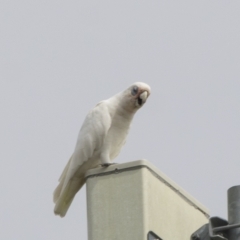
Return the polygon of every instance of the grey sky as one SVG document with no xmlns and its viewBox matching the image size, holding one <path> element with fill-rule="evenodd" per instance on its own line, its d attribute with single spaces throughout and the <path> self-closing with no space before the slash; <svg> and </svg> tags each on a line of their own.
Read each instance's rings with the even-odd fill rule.
<svg viewBox="0 0 240 240">
<path fill-rule="evenodd" d="M 57 185 L 57 181 L 74 148 L 78 132 L 87 113 L 98 101 L 105 99 L 124 89 L 137 80 L 148 83 L 152 89 L 152 93 L 146 105 L 136 115 L 126 144 L 116 161 L 120 163 L 144 158 L 150 161 L 198 200 L 211 210 L 211 216 L 227 217 L 226 191 L 231 186 L 240 184 L 239 178 L 240 160 L 240 89 L 240 1 L 209 0 L 195 1 L 163 1 L 159 0 L 145 1 L 138 0 L 104 1 L 29 1 L 3 0 L 0 4 L 0 105 L 1 113 L 0 124 L 1 140 L 0 163 L 0 187 L 1 191 L 0 204 L 0 239 L 16 240 L 69 239 L 74 240 L 87 239 L 85 187 L 77 195 L 65 218 L 61 219 L 53 214 L 52 192 Z"/>
</svg>

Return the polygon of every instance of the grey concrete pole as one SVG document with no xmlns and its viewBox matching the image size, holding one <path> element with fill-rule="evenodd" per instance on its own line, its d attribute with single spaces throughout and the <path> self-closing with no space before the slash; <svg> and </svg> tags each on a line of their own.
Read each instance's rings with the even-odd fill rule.
<svg viewBox="0 0 240 240">
<path fill-rule="evenodd" d="M 234 224 L 240 223 L 240 185 L 238 186 L 234 186 L 228 189 L 228 219 L 229 225 Z M 240 228 L 229 229 L 229 240 L 239 240 L 240 238 Z"/>
</svg>

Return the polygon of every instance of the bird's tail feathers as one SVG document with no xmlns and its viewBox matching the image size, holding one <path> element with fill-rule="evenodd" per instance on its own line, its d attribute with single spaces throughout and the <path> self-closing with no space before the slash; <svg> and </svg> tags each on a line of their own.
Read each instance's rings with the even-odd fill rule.
<svg viewBox="0 0 240 240">
<path fill-rule="evenodd" d="M 66 176 L 71 162 L 72 158 L 72 155 L 69 160 L 62 173 L 59 179 L 59 183 L 62 179 L 64 182 L 64 180 Z"/>
<path fill-rule="evenodd" d="M 65 188 L 61 191 L 62 188 L 61 183 L 63 186 L 63 182 L 61 182 L 54 192 L 54 194 L 59 195 L 57 199 L 54 200 L 56 200 L 56 204 L 54 209 L 54 213 L 63 217 L 65 216 L 75 196 L 75 195 L 84 184 L 85 183 L 85 179 L 84 177 L 80 179 L 74 179 L 68 182 L 68 183 Z"/>
<path fill-rule="evenodd" d="M 54 189 L 53 198 L 53 202 L 56 203 L 61 193 L 64 182 L 69 168 L 71 161 L 72 157 L 71 157 L 68 162 L 63 171 L 59 179 L 59 183 L 55 190 Z"/>
<path fill-rule="evenodd" d="M 54 191 L 53 196 L 53 201 L 55 204 L 58 200 L 60 196 L 64 181 L 61 181 L 58 185 Z"/>
</svg>

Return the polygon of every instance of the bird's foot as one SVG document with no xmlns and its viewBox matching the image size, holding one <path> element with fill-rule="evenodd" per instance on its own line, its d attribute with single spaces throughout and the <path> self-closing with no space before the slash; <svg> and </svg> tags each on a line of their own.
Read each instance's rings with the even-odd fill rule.
<svg viewBox="0 0 240 240">
<path fill-rule="evenodd" d="M 116 163 L 105 163 L 100 165 L 103 167 L 109 167 L 111 165 L 118 164 Z"/>
</svg>

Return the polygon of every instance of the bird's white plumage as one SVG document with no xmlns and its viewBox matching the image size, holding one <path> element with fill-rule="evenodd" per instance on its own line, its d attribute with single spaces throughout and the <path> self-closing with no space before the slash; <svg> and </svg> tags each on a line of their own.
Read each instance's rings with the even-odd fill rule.
<svg viewBox="0 0 240 240">
<path fill-rule="evenodd" d="M 110 98 L 99 103 L 88 113 L 79 133 L 75 149 L 59 180 L 59 184 L 54 192 L 54 201 L 56 205 L 55 206 L 54 213 L 63 217 L 66 213 L 75 195 L 85 182 L 84 176 L 87 170 L 94 168 L 101 164 L 110 164 L 114 158 L 116 158 L 125 142 L 132 119 L 137 110 L 146 102 L 147 98 L 150 94 L 150 87 L 144 83 L 135 83 L 124 91 L 117 94 Z"/>
</svg>

